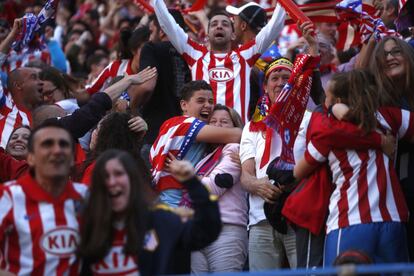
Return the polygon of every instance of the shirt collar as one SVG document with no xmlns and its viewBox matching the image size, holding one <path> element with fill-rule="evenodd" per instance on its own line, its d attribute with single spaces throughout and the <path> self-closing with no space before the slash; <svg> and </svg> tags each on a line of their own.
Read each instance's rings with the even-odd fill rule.
<svg viewBox="0 0 414 276">
<path fill-rule="evenodd" d="M 17 181 L 21 186 L 27 197 L 39 202 L 44 201 L 51 203 L 57 203 L 66 201 L 67 199 L 80 200 L 82 199 L 81 195 L 76 191 L 73 185 L 73 181 L 68 181 L 65 186 L 64 190 L 58 197 L 54 197 L 40 186 L 35 179 L 30 173 L 27 173 L 17 180 Z"/>
</svg>

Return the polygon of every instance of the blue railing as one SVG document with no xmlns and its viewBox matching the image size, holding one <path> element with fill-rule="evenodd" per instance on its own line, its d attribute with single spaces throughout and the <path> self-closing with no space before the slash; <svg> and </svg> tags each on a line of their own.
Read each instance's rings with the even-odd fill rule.
<svg viewBox="0 0 414 276">
<path fill-rule="evenodd" d="M 346 265 L 338 267 L 323 268 L 307 269 L 284 269 L 268 271 L 252 272 L 228 273 L 213 273 L 207 275 L 216 276 L 302 276 L 335 275 L 344 275 L 348 276 L 357 275 L 368 275 L 366 274 L 375 275 L 375 274 L 382 275 L 393 275 L 414 276 L 414 264 L 380 264 L 376 265 L 362 265 L 358 266 L 352 265 Z"/>
</svg>

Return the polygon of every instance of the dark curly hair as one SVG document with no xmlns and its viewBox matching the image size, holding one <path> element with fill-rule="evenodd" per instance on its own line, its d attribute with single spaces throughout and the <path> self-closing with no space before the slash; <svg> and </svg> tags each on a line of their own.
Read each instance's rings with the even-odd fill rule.
<svg viewBox="0 0 414 276">
<path fill-rule="evenodd" d="M 140 156 L 141 142 L 137 133 L 132 132 L 129 128 L 128 121 L 132 118 L 132 114 L 115 112 L 107 115 L 101 120 L 97 137 L 98 137 L 94 149 L 90 153 L 87 159 L 84 163 L 81 170 L 81 174 L 83 174 L 84 170 L 100 156 L 105 150 L 113 149 L 124 150 L 131 154 L 139 165 L 144 165 L 143 161 Z"/>
</svg>

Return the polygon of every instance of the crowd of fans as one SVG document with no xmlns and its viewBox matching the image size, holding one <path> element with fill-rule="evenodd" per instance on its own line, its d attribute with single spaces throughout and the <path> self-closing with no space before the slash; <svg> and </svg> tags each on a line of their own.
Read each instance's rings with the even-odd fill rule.
<svg viewBox="0 0 414 276">
<path fill-rule="evenodd" d="M 3 1 L 0 5 L 0 140 L 0 263 L 0 275 L 150 275 L 322 267 L 351 263 L 364 264 L 409 262 L 414 260 L 414 168 L 414 58 L 414 1 L 407 1 L 405 16 L 412 26 L 407 29 L 395 24 L 402 14 L 398 0 L 375 0 L 370 4 L 372 15 L 382 27 L 364 34 L 360 42 L 345 48 L 339 46 L 339 22 L 319 20 L 288 24 L 287 12 L 275 1 L 246 2 L 207 0 L 199 10 L 191 10 L 189 3 L 155 0 L 150 2 L 129 0 L 33 1 Z M 46 3 L 55 7 L 55 15 L 44 23 L 27 46 L 16 48 L 28 30 L 27 14 L 41 15 Z M 293 133 L 274 126 L 271 122 L 278 109 L 300 120 Z M 290 149 L 295 165 L 282 167 L 282 159 Z M 283 104 L 295 105 L 293 109 L 281 108 Z"/>
</svg>

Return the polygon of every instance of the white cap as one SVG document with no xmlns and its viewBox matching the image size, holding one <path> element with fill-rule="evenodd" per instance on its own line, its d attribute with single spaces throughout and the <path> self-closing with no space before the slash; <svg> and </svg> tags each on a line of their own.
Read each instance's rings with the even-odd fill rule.
<svg viewBox="0 0 414 276">
<path fill-rule="evenodd" d="M 245 8 L 252 6 L 256 6 L 260 7 L 260 5 L 255 2 L 250 2 L 238 8 L 234 7 L 235 6 L 227 5 L 226 7 L 226 11 L 231 14 L 235 15 L 239 15 Z"/>
</svg>

